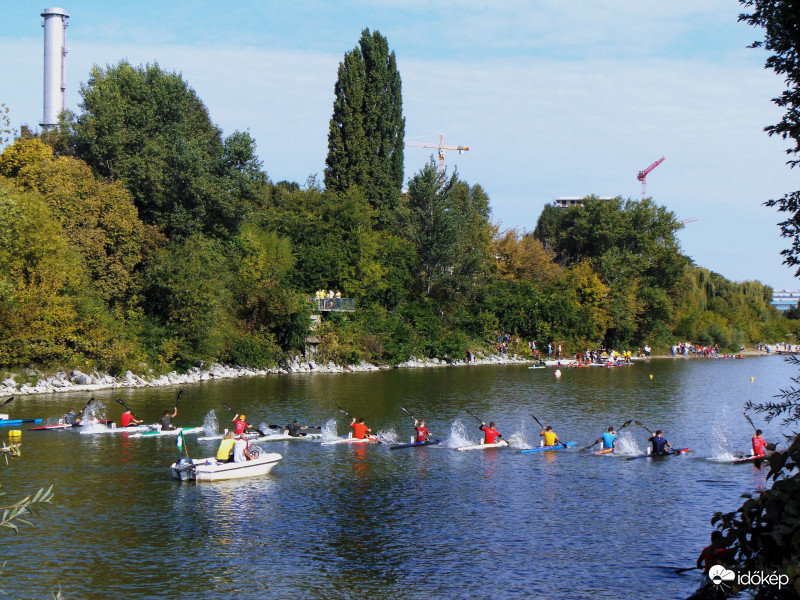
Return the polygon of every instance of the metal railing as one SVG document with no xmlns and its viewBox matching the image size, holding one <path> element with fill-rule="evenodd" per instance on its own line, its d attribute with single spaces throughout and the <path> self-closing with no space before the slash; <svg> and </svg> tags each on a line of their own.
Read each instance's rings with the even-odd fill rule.
<svg viewBox="0 0 800 600">
<path fill-rule="evenodd" d="M 313 303 L 317 311 L 324 312 L 355 312 L 355 298 L 309 298 L 309 301 Z"/>
</svg>

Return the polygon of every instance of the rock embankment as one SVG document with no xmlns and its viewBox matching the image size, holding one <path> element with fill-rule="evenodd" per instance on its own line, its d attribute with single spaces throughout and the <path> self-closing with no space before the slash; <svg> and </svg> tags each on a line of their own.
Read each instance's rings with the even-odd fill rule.
<svg viewBox="0 0 800 600">
<path fill-rule="evenodd" d="M 67 374 L 62 372 L 47 376 L 35 371 L 27 371 L 25 375 L 11 375 L 0 383 L 0 396 L 55 393 L 64 392 L 89 392 L 103 389 L 149 387 L 162 387 L 189 384 L 222 379 L 271 375 L 320 373 L 335 374 L 367 372 L 397 368 L 420 368 L 468 366 L 465 360 L 420 359 L 412 357 L 407 361 L 396 366 L 376 365 L 364 362 L 357 365 L 337 365 L 332 362 L 323 364 L 296 356 L 279 367 L 264 369 L 230 366 L 215 363 L 204 367 L 194 367 L 183 373 L 172 372 L 161 376 L 142 376 L 129 371 L 122 376 L 115 377 L 106 373 L 93 372 L 89 374 L 76 369 Z M 491 365 L 525 363 L 530 361 L 516 355 L 492 355 L 476 355 L 470 365 Z M 27 381 L 16 381 L 24 377 Z"/>
</svg>

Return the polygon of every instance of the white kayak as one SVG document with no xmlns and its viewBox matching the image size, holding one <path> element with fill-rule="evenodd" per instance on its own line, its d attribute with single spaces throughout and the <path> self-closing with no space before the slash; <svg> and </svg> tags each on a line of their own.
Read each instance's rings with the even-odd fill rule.
<svg viewBox="0 0 800 600">
<path fill-rule="evenodd" d="M 285 433 L 275 433 L 264 435 L 256 432 L 244 434 L 247 440 L 258 442 L 287 441 L 317 441 L 322 438 L 322 434 L 312 433 L 302 436 L 291 436 Z M 217 441 L 223 439 L 223 434 L 199 437 L 197 441 Z"/>
<path fill-rule="evenodd" d="M 380 441 L 378 436 L 369 436 L 365 438 L 345 438 L 334 440 L 322 442 L 321 445 L 353 444 L 363 444 L 376 442 Z"/>
<path fill-rule="evenodd" d="M 508 447 L 509 443 L 504 440 L 500 440 L 502 441 L 491 444 L 480 444 L 468 446 L 459 447 L 456 449 L 460 451 L 479 450 L 485 450 L 493 448 L 499 448 Z"/>
<path fill-rule="evenodd" d="M 87 435 L 117 433 L 123 433 L 134 434 L 149 431 L 156 431 L 159 429 L 159 425 L 155 424 L 124 427 L 116 427 L 114 423 L 111 428 L 103 425 L 93 425 L 81 428 L 80 434 Z"/>
<path fill-rule="evenodd" d="M 170 466 L 170 473 L 173 478 L 183 481 L 193 480 L 199 482 L 208 482 L 255 477 L 265 475 L 282 459 L 282 454 L 261 452 L 258 457 L 248 461 L 238 463 L 234 462 L 220 462 L 214 457 L 199 459 L 182 458 Z"/>
<path fill-rule="evenodd" d="M 197 438 L 197 441 L 218 441 L 224 438 L 223 434 L 216 434 L 209 436 L 204 436 Z M 244 435 L 247 440 L 253 440 L 262 435 L 258 432 L 252 432 L 239 435 Z"/>
<path fill-rule="evenodd" d="M 163 431 L 159 429 L 158 430 L 144 431 L 132 434 L 128 438 L 156 437 L 167 436 L 177 436 L 181 431 L 184 434 L 192 434 L 204 432 L 204 427 L 186 427 Z"/>
</svg>

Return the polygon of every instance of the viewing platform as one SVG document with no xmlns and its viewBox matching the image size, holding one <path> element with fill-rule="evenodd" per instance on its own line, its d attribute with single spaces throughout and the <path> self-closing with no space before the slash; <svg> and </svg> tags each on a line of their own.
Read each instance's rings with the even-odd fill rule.
<svg viewBox="0 0 800 600">
<path fill-rule="evenodd" d="M 319 312 L 355 312 L 355 298 L 333 298 L 309 298 L 309 302 L 311 302 Z"/>
</svg>

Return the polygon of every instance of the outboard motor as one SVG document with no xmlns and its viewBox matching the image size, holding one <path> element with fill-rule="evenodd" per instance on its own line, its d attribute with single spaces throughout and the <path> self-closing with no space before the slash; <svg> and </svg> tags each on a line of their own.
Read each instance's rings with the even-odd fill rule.
<svg viewBox="0 0 800 600">
<path fill-rule="evenodd" d="M 194 479 L 195 466 L 192 460 L 182 456 L 175 464 L 173 470 L 173 474 L 177 476 L 177 478 L 183 481 Z"/>
</svg>

